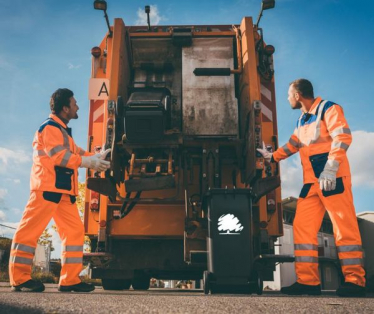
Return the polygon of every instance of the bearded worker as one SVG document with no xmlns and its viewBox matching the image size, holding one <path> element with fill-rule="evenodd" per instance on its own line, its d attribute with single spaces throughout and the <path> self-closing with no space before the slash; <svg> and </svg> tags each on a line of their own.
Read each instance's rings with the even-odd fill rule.
<svg viewBox="0 0 374 314">
<path fill-rule="evenodd" d="M 335 103 L 319 97 L 315 98 L 311 82 L 305 79 L 297 79 L 290 84 L 288 92 L 288 100 L 292 109 L 301 109 L 301 115 L 297 122 L 296 127 L 288 142 L 273 153 L 269 152 L 263 144 L 263 149 L 257 149 L 263 156 L 266 162 L 278 162 L 299 152 L 303 169 L 303 186 L 297 204 L 296 214 L 293 225 L 295 258 L 295 269 L 298 280 L 292 285 L 281 289 L 282 293 L 290 295 L 321 295 L 321 289 L 318 266 L 318 241 L 317 237 L 326 209 L 330 217 L 333 225 L 335 242 L 345 281 L 335 292 L 340 296 L 352 296 L 359 297 L 365 295 L 365 272 L 363 266 L 363 255 L 360 235 L 353 200 L 351 188 L 351 176 L 349 164 L 346 153 L 352 140 L 351 132 L 344 116 L 343 109 Z"/>
<path fill-rule="evenodd" d="M 33 162 L 30 180 L 30 197 L 12 242 L 9 266 L 10 283 L 14 292 L 42 292 L 45 288 L 42 282 L 31 279 L 32 264 L 38 239 L 53 217 L 62 241 L 62 266 L 58 290 L 64 292 L 89 292 L 95 289 L 93 285 L 81 282 L 79 275 L 82 269 L 84 234 L 84 228 L 80 218 L 75 198 L 78 194 L 78 167 L 90 168 L 100 172 L 110 168 L 110 162 L 105 160 L 108 150 L 100 154 L 93 154 L 85 151 L 76 145 L 72 137 L 71 129 L 66 126 L 71 119 L 77 119 L 79 108 L 71 90 L 64 88 L 54 92 L 50 100 L 50 108 L 52 113 L 47 120 L 43 122 L 35 134 L 33 142 Z"/>
</svg>

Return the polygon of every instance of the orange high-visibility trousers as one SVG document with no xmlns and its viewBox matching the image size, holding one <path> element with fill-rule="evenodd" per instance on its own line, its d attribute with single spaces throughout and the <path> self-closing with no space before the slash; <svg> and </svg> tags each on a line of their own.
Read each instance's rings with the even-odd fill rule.
<svg viewBox="0 0 374 314">
<path fill-rule="evenodd" d="M 14 236 L 12 244 L 9 265 L 9 270 L 10 282 L 12 286 L 17 286 L 31 279 L 31 273 L 34 254 L 38 239 L 52 218 L 54 219 L 62 242 L 62 266 L 59 284 L 64 286 L 73 285 L 81 282 L 79 275 L 82 269 L 84 234 L 84 228 L 79 215 L 77 206 L 74 197 L 64 194 L 39 191 L 31 191 L 29 201 L 26 207 L 19 225 Z"/>
<path fill-rule="evenodd" d="M 293 225 L 295 252 L 295 268 L 298 282 L 302 284 L 312 285 L 316 285 L 320 284 L 318 265 L 318 243 L 317 234 L 320 228 L 326 210 L 327 210 L 333 225 L 335 243 L 345 279 L 345 281 L 365 287 L 365 272 L 363 268 L 363 255 L 361 243 L 361 238 L 356 217 L 351 188 L 351 176 L 337 178 L 337 185 L 335 190 L 327 192 L 320 189 L 318 182 L 304 185 L 298 200 L 296 214 Z"/>
</svg>

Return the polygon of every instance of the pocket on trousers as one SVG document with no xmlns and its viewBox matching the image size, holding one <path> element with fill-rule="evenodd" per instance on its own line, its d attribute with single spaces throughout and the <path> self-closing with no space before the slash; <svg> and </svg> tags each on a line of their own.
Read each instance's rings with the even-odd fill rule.
<svg viewBox="0 0 374 314">
<path fill-rule="evenodd" d="M 311 163 L 316 178 L 319 178 L 320 175 L 324 169 L 326 162 L 327 162 L 329 153 L 325 153 L 321 154 L 318 154 L 310 156 L 309 159 Z"/>
<path fill-rule="evenodd" d="M 308 194 L 312 185 L 312 183 L 307 183 L 309 184 L 304 184 L 304 185 L 300 193 L 299 198 L 305 198 Z"/>
<path fill-rule="evenodd" d="M 76 196 L 70 195 L 70 200 L 73 205 L 76 201 Z"/>
<path fill-rule="evenodd" d="M 345 189 L 344 188 L 344 184 L 342 179 L 341 177 L 336 179 L 336 186 L 335 190 L 329 191 L 322 190 L 322 193 L 324 197 L 328 197 L 334 195 L 341 194 L 343 193 Z"/>
<path fill-rule="evenodd" d="M 74 170 L 73 169 L 56 166 L 55 165 L 55 170 L 56 178 L 55 187 L 59 189 L 68 190 L 70 191 L 72 189 L 71 182 L 72 175 L 74 174 Z"/>
<path fill-rule="evenodd" d="M 48 201 L 58 204 L 60 202 L 62 195 L 62 193 L 52 192 L 44 191 L 43 194 L 43 198 Z"/>
</svg>

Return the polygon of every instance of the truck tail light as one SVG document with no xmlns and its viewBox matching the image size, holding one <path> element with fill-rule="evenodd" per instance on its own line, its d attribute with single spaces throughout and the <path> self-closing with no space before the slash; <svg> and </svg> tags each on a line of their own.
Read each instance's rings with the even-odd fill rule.
<svg viewBox="0 0 374 314">
<path fill-rule="evenodd" d="M 99 211 L 99 204 L 100 194 L 97 192 L 91 191 L 90 206 L 90 210 L 93 211 Z"/>
<path fill-rule="evenodd" d="M 264 47 L 264 51 L 266 55 L 271 56 L 273 53 L 274 55 L 275 49 L 275 47 L 271 45 L 267 45 Z"/>
<path fill-rule="evenodd" d="M 101 56 L 101 48 L 96 46 L 91 49 L 91 53 L 93 57 L 97 58 Z"/>
<path fill-rule="evenodd" d="M 275 199 L 271 198 L 268 198 L 267 201 L 267 212 L 271 214 L 275 212 L 276 210 L 276 204 Z"/>
</svg>

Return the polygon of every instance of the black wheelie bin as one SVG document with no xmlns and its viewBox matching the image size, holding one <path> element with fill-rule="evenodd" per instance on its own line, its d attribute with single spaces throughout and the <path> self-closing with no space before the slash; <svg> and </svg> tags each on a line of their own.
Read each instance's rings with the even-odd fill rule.
<svg viewBox="0 0 374 314">
<path fill-rule="evenodd" d="M 214 293 L 262 293 L 262 281 L 261 277 L 254 268 L 253 236 L 252 215 L 252 206 L 251 191 L 248 189 L 220 189 L 210 189 L 207 193 L 204 202 L 204 207 L 207 212 L 208 222 L 208 239 L 207 243 L 208 259 L 208 265 L 203 277 L 205 294 Z"/>
</svg>

